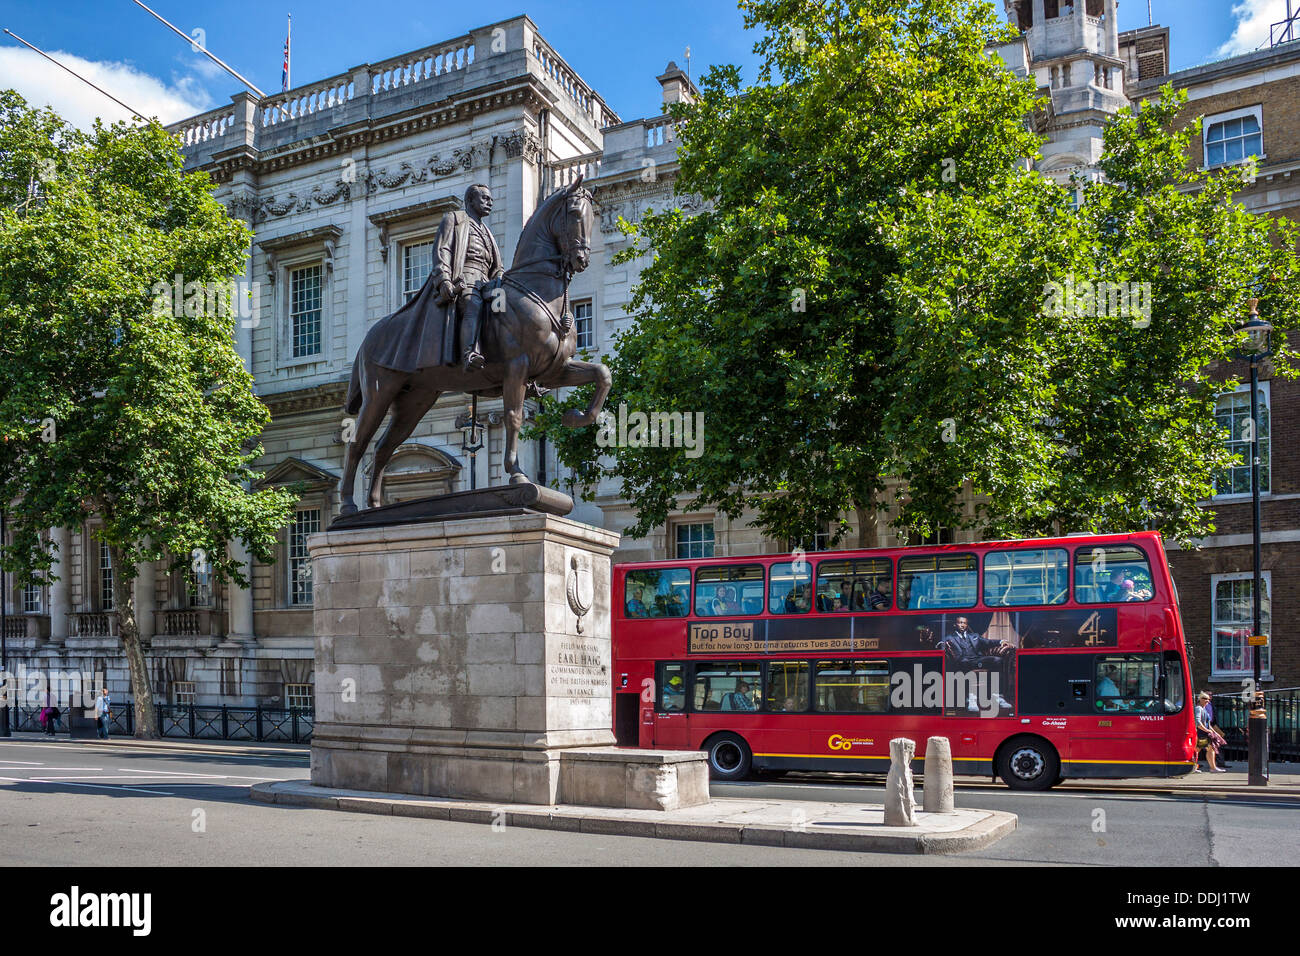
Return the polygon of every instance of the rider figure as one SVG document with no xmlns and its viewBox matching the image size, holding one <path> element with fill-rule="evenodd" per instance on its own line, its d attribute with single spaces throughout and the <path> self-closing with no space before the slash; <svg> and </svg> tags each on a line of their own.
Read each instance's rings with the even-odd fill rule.
<svg viewBox="0 0 1300 956">
<path fill-rule="evenodd" d="M 484 359 L 479 347 L 482 314 L 484 306 L 484 286 L 503 275 L 501 254 L 492 233 L 484 221 L 492 209 L 493 201 L 488 185 L 474 184 L 465 191 L 464 210 L 453 211 L 444 216 L 436 238 L 434 272 L 440 286 L 436 304 L 453 308 L 458 319 L 462 352 L 459 363 L 466 372 L 483 367 Z"/>
</svg>

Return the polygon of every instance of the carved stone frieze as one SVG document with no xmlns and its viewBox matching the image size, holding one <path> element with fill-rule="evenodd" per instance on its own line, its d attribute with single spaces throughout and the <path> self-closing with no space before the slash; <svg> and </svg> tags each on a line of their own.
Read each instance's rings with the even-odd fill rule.
<svg viewBox="0 0 1300 956">
<path fill-rule="evenodd" d="M 384 166 L 367 170 L 359 181 L 355 164 L 342 177 L 329 186 L 316 185 L 306 196 L 291 191 L 283 200 L 274 195 L 259 198 L 249 193 L 239 193 L 227 201 L 227 207 L 232 215 L 250 219 L 256 223 L 285 216 L 293 212 L 305 212 L 314 206 L 326 206 L 354 199 L 354 193 L 371 196 L 383 190 L 402 188 L 486 166 L 493 146 L 492 140 L 485 138 L 455 149 L 445 158 L 436 152 L 417 165 L 403 160 L 395 166 Z M 521 151 L 536 150 L 540 147 L 536 135 L 529 129 L 518 129 L 504 138 L 507 156 L 519 156 Z"/>
</svg>

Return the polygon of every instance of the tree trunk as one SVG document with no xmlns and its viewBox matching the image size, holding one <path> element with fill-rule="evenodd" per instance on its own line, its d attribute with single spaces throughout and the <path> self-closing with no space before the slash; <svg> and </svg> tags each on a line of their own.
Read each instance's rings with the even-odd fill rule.
<svg viewBox="0 0 1300 956">
<path fill-rule="evenodd" d="M 138 624 L 132 586 L 135 568 L 127 564 L 120 547 L 110 546 L 113 575 L 114 610 L 117 617 L 119 633 L 128 667 L 134 704 L 135 734 L 136 739 L 158 739 L 158 731 L 150 681 Z"/>
<path fill-rule="evenodd" d="M 858 518 L 858 540 L 857 547 L 861 549 L 872 549 L 880 546 L 878 535 L 878 518 L 879 512 L 872 506 L 856 506 L 855 510 Z"/>
</svg>

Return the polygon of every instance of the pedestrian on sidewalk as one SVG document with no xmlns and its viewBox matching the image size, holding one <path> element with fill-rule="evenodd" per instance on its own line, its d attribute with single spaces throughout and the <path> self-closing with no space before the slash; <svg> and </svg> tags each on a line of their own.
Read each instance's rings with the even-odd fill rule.
<svg viewBox="0 0 1300 956">
<path fill-rule="evenodd" d="M 1210 700 L 1210 694 L 1203 690 L 1198 696 L 1195 711 L 1195 719 L 1198 735 L 1198 753 L 1203 748 L 1211 772 L 1220 773 L 1227 771 L 1216 765 L 1218 749 L 1227 741 L 1211 727 L 1206 707 Z M 1199 766 L 1194 770 L 1199 773 Z"/>
<path fill-rule="evenodd" d="M 45 727 L 45 735 L 50 736 L 55 736 L 56 732 L 60 729 L 59 725 L 61 717 L 61 713 L 54 696 L 48 689 L 45 694 L 45 706 L 42 712 L 43 717 L 42 722 Z"/>
<path fill-rule="evenodd" d="M 97 730 L 97 736 L 101 739 L 109 739 L 109 734 L 107 725 L 111 715 L 111 699 L 107 688 L 103 688 L 95 701 L 95 715 Z"/>
<path fill-rule="evenodd" d="M 1208 720 L 1208 724 L 1213 731 L 1221 737 L 1224 737 L 1223 731 L 1215 722 L 1215 716 L 1213 702 L 1213 694 L 1206 703 L 1206 708 Z M 1219 766 L 1226 770 L 1231 766 L 1225 760 L 1220 758 Z"/>
</svg>

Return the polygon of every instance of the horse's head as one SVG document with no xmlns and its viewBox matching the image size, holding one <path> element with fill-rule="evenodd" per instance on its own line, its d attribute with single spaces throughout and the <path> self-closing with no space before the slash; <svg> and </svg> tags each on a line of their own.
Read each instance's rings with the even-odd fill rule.
<svg viewBox="0 0 1300 956">
<path fill-rule="evenodd" d="M 593 198 L 591 193 L 581 185 L 583 176 L 579 175 L 575 181 L 563 190 L 556 200 L 558 205 L 552 220 L 552 232 L 556 239 L 566 270 L 572 273 L 583 272 L 591 263 L 591 239 L 594 222 Z"/>
</svg>

